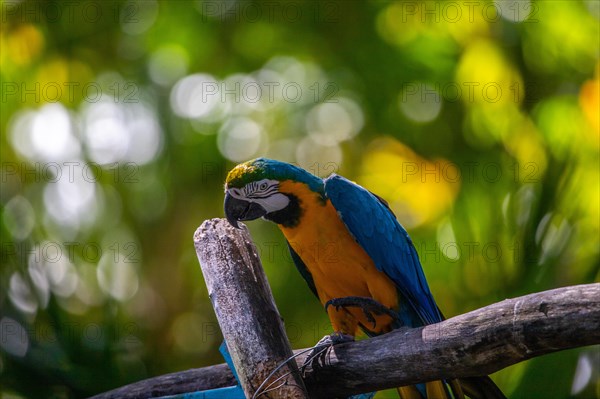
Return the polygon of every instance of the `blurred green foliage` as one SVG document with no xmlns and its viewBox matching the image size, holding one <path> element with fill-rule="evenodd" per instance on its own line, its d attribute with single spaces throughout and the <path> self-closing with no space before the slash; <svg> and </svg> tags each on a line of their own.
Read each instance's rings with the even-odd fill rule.
<svg viewBox="0 0 600 399">
<path fill-rule="evenodd" d="M 294 162 L 323 177 L 334 171 L 353 179 L 387 199 L 414 239 L 434 295 L 447 317 L 510 297 L 561 286 L 600 281 L 599 244 L 599 27 L 600 9 L 598 1 L 322 1 L 80 1 L 72 2 L 44 1 L 1 1 L 2 25 L 0 35 L 2 210 L 0 292 L 0 397 L 84 397 L 155 375 L 222 362 L 217 350 L 221 340 L 190 238 L 204 219 L 222 216 L 222 186 L 227 170 L 237 163 L 259 155 Z M 310 346 L 331 330 L 326 316 L 292 265 L 284 241 L 274 225 L 259 221 L 249 223 L 294 348 Z M 554 354 L 512 366 L 492 376 L 510 398 L 589 398 L 599 394 L 600 358 L 597 347 Z"/>
</svg>

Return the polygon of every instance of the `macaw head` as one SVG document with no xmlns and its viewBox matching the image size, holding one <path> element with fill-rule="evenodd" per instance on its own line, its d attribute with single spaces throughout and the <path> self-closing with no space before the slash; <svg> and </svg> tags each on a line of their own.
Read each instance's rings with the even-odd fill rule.
<svg viewBox="0 0 600 399">
<path fill-rule="evenodd" d="M 290 187 L 294 185 L 288 184 L 287 189 L 285 183 L 295 182 L 300 183 L 316 193 L 323 193 L 323 183 L 321 179 L 300 168 L 290 164 L 265 158 L 259 158 L 238 165 L 229 172 L 225 184 L 225 195 L 224 208 L 227 219 L 234 227 L 238 228 L 238 221 L 254 220 L 261 217 L 281 224 L 292 223 L 292 220 L 298 217 L 301 211 L 298 195 Z"/>
</svg>

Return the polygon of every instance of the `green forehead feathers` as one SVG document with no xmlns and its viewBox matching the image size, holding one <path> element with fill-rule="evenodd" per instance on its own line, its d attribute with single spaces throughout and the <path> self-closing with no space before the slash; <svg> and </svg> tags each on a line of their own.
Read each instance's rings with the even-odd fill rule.
<svg viewBox="0 0 600 399">
<path fill-rule="evenodd" d="M 260 173 L 257 166 L 252 165 L 253 160 L 238 165 L 231 170 L 228 174 L 226 180 L 226 187 L 242 187 L 251 181 L 256 179 L 256 178 Z"/>
<path fill-rule="evenodd" d="M 302 182 L 308 185 L 314 191 L 319 192 L 323 192 L 323 180 L 296 166 L 279 161 L 263 158 L 258 158 L 238 165 L 231 170 L 226 179 L 226 188 L 234 187 L 241 188 L 250 182 L 265 179 L 270 179 L 282 181 L 287 180 Z"/>
</svg>

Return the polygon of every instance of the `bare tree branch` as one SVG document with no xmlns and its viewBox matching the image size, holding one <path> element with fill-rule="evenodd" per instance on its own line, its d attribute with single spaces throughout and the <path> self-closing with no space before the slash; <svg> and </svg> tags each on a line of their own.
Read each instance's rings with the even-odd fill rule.
<svg viewBox="0 0 600 399">
<path fill-rule="evenodd" d="M 447 320 L 437 324 L 411 329 L 400 329 L 378 337 L 331 347 L 324 357 L 304 374 L 304 382 L 311 398 L 345 397 L 354 394 L 379 390 L 433 380 L 486 375 L 527 359 L 566 349 L 600 344 L 600 283 L 554 289 L 506 300 Z M 223 364 L 175 373 L 146 380 L 95 396 L 96 399 L 121 398 L 142 398 L 210 389 L 232 385 L 234 380 L 230 370 Z M 228 274 L 234 273 L 232 259 L 243 264 L 234 267 L 248 267 L 255 255 L 237 255 L 227 251 L 234 241 L 247 246 L 250 252 L 254 251 L 246 231 L 228 231 L 215 236 L 222 247 L 216 252 Z M 256 284 L 262 287 L 257 291 L 267 295 L 264 304 L 269 302 L 270 290 L 262 285 L 263 277 L 254 272 L 245 274 L 246 281 L 237 286 L 243 290 L 256 290 Z M 243 311 L 259 318 L 264 316 L 258 307 L 252 310 L 245 307 Z M 282 329 L 277 334 L 273 342 L 288 342 Z M 244 335 L 236 338 L 242 351 L 252 347 L 254 340 L 244 350 Z M 238 357 L 241 369 L 253 367 L 244 362 L 255 360 Z M 216 309 L 220 322 L 224 312 Z M 302 364 L 306 354 L 296 359 Z M 254 321 L 256 327 L 265 321 Z M 220 222 L 214 221 L 216 230 Z M 236 312 L 233 307 L 227 312 Z M 280 360 L 283 352 L 277 355 Z"/>
<path fill-rule="evenodd" d="M 194 236 L 194 243 L 211 301 L 241 384 L 247 397 L 252 397 L 255 392 L 270 389 L 262 383 L 272 376 L 272 380 L 283 377 L 276 385 L 282 385 L 277 391 L 277 398 L 303 399 L 308 397 L 295 361 L 291 361 L 278 370 L 274 369 L 293 354 L 280 316 L 276 306 L 259 258 L 246 226 L 242 224 L 240 229 L 233 228 L 225 219 L 212 219 L 204 222 L 197 230 Z"/>
<path fill-rule="evenodd" d="M 163 375 L 136 382 L 92 397 L 91 399 L 142 399 L 186 393 L 233 386 L 237 383 L 233 374 L 226 364 L 220 364 L 211 366 L 186 370 Z"/>
<path fill-rule="evenodd" d="M 397 330 L 379 337 L 337 346 L 330 351 L 324 366 L 306 375 L 305 384 L 314 397 L 325 397 L 340 396 L 383 389 L 432 380 L 485 375 L 528 359 L 557 351 L 600 343 L 600 284 L 591 284 L 556 289 L 507 300 L 422 328 Z"/>
</svg>

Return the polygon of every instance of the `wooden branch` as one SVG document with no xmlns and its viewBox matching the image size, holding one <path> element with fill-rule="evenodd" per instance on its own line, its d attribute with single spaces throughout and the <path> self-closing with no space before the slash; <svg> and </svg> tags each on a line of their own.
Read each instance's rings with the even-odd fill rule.
<svg viewBox="0 0 600 399">
<path fill-rule="evenodd" d="M 195 247 L 208 290 L 209 295 L 242 387 L 249 399 L 277 366 L 293 354 L 280 316 L 275 303 L 255 247 L 246 228 L 242 223 L 242 229 L 234 229 L 225 219 L 212 219 L 204 222 L 195 233 L 194 238 Z M 268 396 L 276 398 L 295 398 L 302 399 L 308 397 L 302 379 L 297 371 L 297 364 L 293 361 L 273 374 L 272 381 L 281 376 L 288 375 L 274 385 L 280 387 Z"/>
<path fill-rule="evenodd" d="M 492 373 L 527 359 L 571 348 L 600 344 L 600 283 L 560 288 L 507 300 L 422 328 L 397 330 L 383 336 L 337 346 L 328 354 L 326 363 L 313 370 L 308 370 L 304 382 L 312 397 L 337 397 L 444 378 L 466 377 Z M 99 399 L 119 398 L 130 399 L 180 393 L 229 386 L 234 380 L 230 370 L 224 364 L 175 373 L 138 382 L 95 397 Z M 305 356 L 298 356 L 298 363 L 303 363 Z M 146 391 L 142 396 L 141 386 Z"/>
<path fill-rule="evenodd" d="M 92 397 L 91 399 L 142 399 L 187 393 L 231 386 L 236 385 L 237 381 L 226 363 L 217 365 L 187 370 L 163 375 L 136 382 Z"/>
<path fill-rule="evenodd" d="M 379 337 L 340 345 L 330 349 L 322 361 L 304 372 L 304 382 L 311 398 L 345 397 L 350 395 L 433 380 L 458 378 L 485 375 L 530 358 L 571 348 L 600 344 L 600 283 L 561 288 L 506 300 L 447 320 L 437 324 L 415 329 L 400 329 Z M 255 249 L 246 229 L 236 231 L 224 220 L 214 219 L 205 222 L 196 232 L 194 241 L 215 311 L 245 392 L 249 397 L 277 364 L 291 355 L 291 350 Z M 156 397 L 231 386 L 236 382 L 227 365 L 219 365 L 175 373 L 138 382 L 94 397 L 98 399 Z M 306 397 L 301 379 L 293 372 L 294 377 L 271 397 Z M 290 370 L 297 370 L 293 362 L 288 369 L 284 368 L 273 379 Z M 304 363 L 305 354 L 298 357 L 298 363 Z"/>
<path fill-rule="evenodd" d="M 447 320 L 441 323 L 420 328 L 397 330 L 379 337 L 334 347 L 330 352 L 324 366 L 306 375 L 305 383 L 314 397 L 345 396 L 361 392 L 366 392 L 433 380 L 486 375 L 527 359 L 562 350 L 589 345 L 600 344 L 600 284 L 590 284 L 557 289 L 506 300 Z"/>
</svg>

